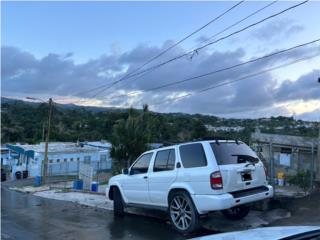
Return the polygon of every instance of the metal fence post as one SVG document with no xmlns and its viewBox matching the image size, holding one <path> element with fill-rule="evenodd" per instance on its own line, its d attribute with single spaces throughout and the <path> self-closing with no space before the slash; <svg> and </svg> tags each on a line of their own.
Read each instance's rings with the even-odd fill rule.
<svg viewBox="0 0 320 240">
<path fill-rule="evenodd" d="M 274 179 L 274 162 L 273 155 L 272 144 L 270 141 L 269 146 L 269 153 L 270 169 L 270 173 L 271 183 L 273 187 L 275 186 Z"/>
<path fill-rule="evenodd" d="M 310 172 L 310 193 L 313 189 L 313 181 L 314 165 L 314 143 L 312 143 L 311 152 L 311 157 Z"/>
</svg>

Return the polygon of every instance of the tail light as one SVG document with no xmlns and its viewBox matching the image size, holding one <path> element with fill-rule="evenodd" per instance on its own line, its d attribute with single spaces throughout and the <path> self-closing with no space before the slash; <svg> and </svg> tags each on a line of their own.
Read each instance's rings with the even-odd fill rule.
<svg viewBox="0 0 320 240">
<path fill-rule="evenodd" d="M 210 178 L 210 180 L 211 188 L 215 190 L 220 189 L 224 188 L 223 187 L 222 176 L 220 171 L 218 171 L 211 173 Z"/>
</svg>

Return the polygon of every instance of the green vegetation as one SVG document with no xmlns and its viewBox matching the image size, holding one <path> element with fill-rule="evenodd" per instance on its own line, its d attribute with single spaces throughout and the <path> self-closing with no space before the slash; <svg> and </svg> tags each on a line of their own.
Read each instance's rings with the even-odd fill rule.
<svg viewBox="0 0 320 240">
<path fill-rule="evenodd" d="M 150 127 L 149 114 L 147 105 L 145 105 L 142 112 L 138 113 L 133 109 L 129 109 L 129 115 L 127 119 L 121 119 L 116 123 L 114 127 L 113 132 L 111 139 L 112 147 L 111 152 L 111 156 L 114 161 L 113 164 L 113 173 L 118 174 L 121 170 L 123 168 L 129 167 L 132 163 L 140 154 L 148 149 L 148 144 L 151 138 Z"/>
<path fill-rule="evenodd" d="M 133 136 L 137 138 L 143 133 L 142 137 L 151 142 L 172 143 L 188 141 L 208 137 L 217 137 L 229 139 L 238 139 L 249 143 L 251 134 L 257 126 L 264 132 L 304 136 L 316 137 L 318 132 L 315 123 L 299 121 L 285 117 L 276 117 L 261 119 L 224 119 L 212 116 L 197 114 L 192 115 L 188 114 L 176 113 L 164 114 L 153 112 L 132 109 L 128 110 L 122 109 L 84 107 L 54 104 L 51 133 L 50 137 L 51 141 L 85 141 L 105 139 L 110 141 L 117 145 L 125 139 Z M 2 99 L 1 110 L 1 139 L 2 143 L 12 142 L 29 143 L 37 143 L 42 141 L 43 129 L 43 124 L 46 123 L 48 111 L 48 105 L 31 103 L 15 100 Z M 244 127 L 239 131 L 235 131 L 229 130 L 208 131 L 205 125 L 209 125 L 213 127 Z M 139 121 L 143 121 L 143 126 L 141 126 Z"/>
<path fill-rule="evenodd" d="M 287 181 L 291 184 L 300 187 L 305 193 L 309 190 L 310 186 L 310 180 L 311 176 L 310 171 L 298 171 L 296 175 L 292 175 L 287 177 Z"/>
</svg>

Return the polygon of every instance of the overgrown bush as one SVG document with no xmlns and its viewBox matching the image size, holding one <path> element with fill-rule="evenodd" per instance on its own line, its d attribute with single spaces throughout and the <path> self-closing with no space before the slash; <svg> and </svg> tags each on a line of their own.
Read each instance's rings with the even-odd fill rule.
<svg viewBox="0 0 320 240">
<path fill-rule="evenodd" d="M 295 185 L 301 188 L 306 193 L 310 186 L 310 180 L 311 176 L 310 171 L 298 171 L 296 175 L 292 175 L 287 177 L 287 180 L 290 184 Z"/>
</svg>

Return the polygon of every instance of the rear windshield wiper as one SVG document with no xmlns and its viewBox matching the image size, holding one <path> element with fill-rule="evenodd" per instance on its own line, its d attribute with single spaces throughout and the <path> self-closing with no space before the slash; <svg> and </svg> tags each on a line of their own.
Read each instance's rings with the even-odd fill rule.
<svg viewBox="0 0 320 240">
<path fill-rule="evenodd" d="M 237 156 L 237 163 L 244 163 L 248 162 L 253 164 L 253 165 L 259 162 L 259 159 L 255 157 L 248 155 L 238 154 L 234 154 L 231 156 Z"/>
</svg>

